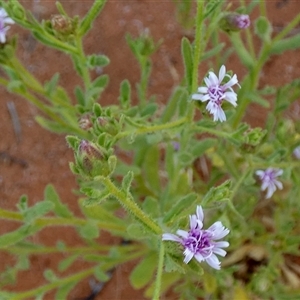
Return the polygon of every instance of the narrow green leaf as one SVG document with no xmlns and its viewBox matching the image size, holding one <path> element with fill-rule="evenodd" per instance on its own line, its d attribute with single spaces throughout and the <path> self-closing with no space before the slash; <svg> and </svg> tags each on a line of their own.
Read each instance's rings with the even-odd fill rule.
<svg viewBox="0 0 300 300">
<path fill-rule="evenodd" d="M 40 217 L 46 214 L 52 210 L 53 210 L 54 206 L 54 204 L 50 201 L 42 201 L 35 204 L 35 205 L 29 208 L 25 211 L 23 215 L 24 219 L 25 222 L 28 223 L 33 222 L 35 219 Z"/>
<path fill-rule="evenodd" d="M 45 88 L 46 92 L 48 95 L 52 95 L 57 86 L 57 85 L 60 75 L 59 73 L 55 73 L 51 79 L 47 82 L 45 84 Z"/>
<path fill-rule="evenodd" d="M 103 8 L 106 1 L 104 0 L 95 0 L 93 5 L 84 18 L 80 24 L 79 33 L 80 36 L 84 36 L 91 28 L 94 21 Z"/>
<path fill-rule="evenodd" d="M 153 198 L 154 197 L 147 196 L 143 202 L 142 205 L 143 211 L 150 216 L 150 217 L 155 218 L 159 217 L 159 203 L 157 199 Z"/>
<path fill-rule="evenodd" d="M 147 104 L 141 112 L 141 117 L 152 116 L 156 111 L 158 107 L 159 106 L 155 103 L 150 103 L 148 104 Z"/>
<path fill-rule="evenodd" d="M 169 211 L 166 214 L 163 219 L 164 223 L 166 223 L 175 219 L 183 215 L 186 215 L 191 206 L 195 205 L 194 204 L 198 199 L 198 198 L 197 194 L 193 193 L 191 193 L 181 198 L 175 203 L 173 205 Z"/>
<path fill-rule="evenodd" d="M 96 78 L 92 83 L 92 87 L 95 88 L 100 88 L 104 89 L 107 85 L 109 81 L 109 76 L 105 74 L 106 75 L 102 75 Z"/>
<path fill-rule="evenodd" d="M 107 56 L 103 55 L 98 55 L 94 54 L 87 57 L 87 67 L 91 69 L 93 69 L 97 67 L 103 67 L 109 64 L 110 62 L 109 58 Z"/>
<path fill-rule="evenodd" d="M 36 116 L 35 119 L 38 124 L 44 128 L 52 132 L 57 133 L 66 133 L 66 132 L 70 133 L 70 131 L 66 128 L 62 126 L 63 125 L 56 123 L 58 122 L 51 121 L 45 118 L 40 116 Z"/>
<path fill-rule="evenodd" d="M 119 100 L 123 108 L 126 108 L 130 107 L 131 99 L 131 86 L 128 80 L 123 80 L 120 87 L 120 93 Z"/>
<path fill-rule="evenodd" d="M 174 91 L 169 100 L 166 106 L 162 115 L 161 122 L 164 123 L 170 121 L 175 115 L 178 103 L 178 100 L 180 96 L 182 93 L 182 88 L 178 87 L 174 90 Z"/>
<path fill-rule="evenodd" d="M 21 241 L 27 237 L 34 234 L 42 228 L 39 226 L 34 225 L 30 224 L 27 224 L 20 227 L 16 230 L 12 232 L 4 234 L 5 235 L 0 236 L 0 249 L 2 249 Z"/>
<path fill-rule="evenodd" d="M 55 296 L 55 300 L 69 299 L 68 294 L 69 296 L 70 291 L 77 285 L 80 279 L 79 277 L 77 281 L 73 281 L 63 285 L 58 288 L 56 293 Z"/>
<path fill-rule="evenodd" d="M 49 269 L 45 269 L 43 274 L 46 280 L 48 280 L 50 282 L 55 282 L 55 281 L 59 280 L 59 279 L 56 274 L 55 274 L 53 270 Z"/>
<path fill-rule="evenodd" d="M 82 87 L 76 86 L 75 89 L 75 95 L 78 102 L 78 103 L 84 107 L 85 107 L 86 102 L 84 93 L 82 89 L 80 88 Z"/>
<path fill-rule="evenodd" d="M 154 146 L 149 147 L 148 151 L 147 151 L 144 159 L 144 163 L 143 165 L 144 169 L 143 173 L 146 180 L 149 186 L 149 187 L 155 194 L 159 192 L 160 188 L 159 167 L 158 163 L 160 159 L 160 153 L 159 149 L 156 145 L 152 145 Z"/>
<path fill-rule="evenodd" d="M 278 55 L 286 51 L 291 50 L 295 50 L 299 48 L 300 48 L 300 34 L 297 34 L 297 35 L 277 41 L 274 43 L 273 44 L 270 51 L 271 54 L 275 54 Z"/>
<path fill-rule="evenodd" d="M 183 37 L 181 43 L 181 51 L 183 59 L 185 70 L 185 76 L 187 83 L 188 89 L 191 93 L 192 80 L 193 64 L 193 56 L 192 51 L 193 53 L 192 47 L 189 41 L 186 37 Z"/>
<path fill-rule="evenodd" d="M 135 289 L 139 289 L 144 287 L 145 286 L 152 280 L 153 280 L 154 274 L 156 270 L 158 258 L 156 253 L 150 253 L 134 268 L 130 275 L 129 279 L 131 284 Z"/>
<path fill-rule="evenodd" d="M 79 228 L 79 232 L 82 237 L 86 239 L 94 239 L 99 237 L 99 229 L 95 221 L 89 220 L 86 224 Z"/>
<path fill-rule="evenodd" d="M 62 272 L 68 269 L 79 256 L 78 254 L 73 254 L 75 255 L 72 255 L 60 261 L 58 266 L 58 270 L 61 272 Z"/>
<path fill-rule="evenodd" d="M 225 43 L 219 43 L 218 45 L 211 49 L 207 51 L 202 55 L 201 60 L 202 61 L 203 61 L 212 57 L 213 57 L 223 50 L 224 46 L 225 48 Z"/>
<path fill-rule="evenodd" d="M 195 157 L 199 157 L 203 155 L 207 150 L 213 147 L 217 144 L 217 140 L 213 138 L 207 138 L 205 139 L 195 143 L 193 147 L 192 145 L 191 152 L 194 156 Z"/>
<path fill-rule="evenodd" d="M 67 205 L 62 204 L 58 194 L 57 193 L 53 185 L 49 184 L 46 188 L 44 194 L 45 200 L 52 202 L 54 204 L 54 208 L 53 209 L 57 216 L 65 218 L 68 218 L 73 216 L 72 212 L 69 210 Z"/>
<path fill-rule="evenodd" d="M 129 171 L 124 177 L 122 181 L 122 189 L 127 195 L 130 192 L 131 184 L 134 177 L 134 175 L 132 171 Z"/>
</svg>

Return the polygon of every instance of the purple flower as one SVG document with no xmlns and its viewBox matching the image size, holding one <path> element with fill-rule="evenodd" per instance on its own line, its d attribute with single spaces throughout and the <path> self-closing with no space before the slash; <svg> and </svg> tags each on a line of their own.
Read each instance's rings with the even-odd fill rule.
<svg viewBox="0 0 300 300">
<path fill-rule="evenodd" d="M 275 178 L 283 174 L 283 170 L 279 169 L 269 168 L 264 171 L 263 170 L 259 170 L 255 172 L 258 177 L 259 175 L 260 180 L 262 181 L 261 190 L 263 191 L 267 190 L 267 194 L 266 197 L 267 199 L 271 197 L 276 190 L 278 187 L 278 189 L 282 189 L 283 187 L 282 183 Z"/>
<path fill-rule="evenodd" d="M 233 32 L 242 30 L 248 28 L 250 25 L 250 19 L 249 15 L 234 13 L 229 13 L 227 14 L 226 14 L 221 18 L 219 22 L 220 28 L 227 32 L 229 32 L 233 31 Z"/>
<path fill-rule="evenodd" d="M 242 15 L 236 14 L 232 19 L 233 24 L 236 25 L 237 28 L 242 29 L 248 28 L 250 25 L 250 20 L 249 15 L 245 15 L 241 14 Z"/>
<path fill-rule="evenodd" d="M 179 243 L 185 248 L 183 253 L 185 256 L 184 261 L 186 264 L 194 257 L 199 262 L 205 261 L 213 268 L 219 270 L 220 268 L 220 262 L 216 254 L 223 257 L 226 255 L 226 251 L 221 248 L 225 248 L 229 246 L 229 243 L 225 241 L 215 241 L 221 239 L 227 235 L 230 232 L 229 229 L 225 228 L 220 221 L 216 222 L 206 230 L 202 229 L 204 216 L 203 211 L 201 206 L 197 206 L 196 214 L 190 215 L 190 231 L 177 230 L 177 235 L 169 233 L 164 233 L 161 240 L 165 240 L 174 241 Z"/>
<path fill-rule="evenodd" d="M 214 122 L 219 120 L 222 122 L 226 120 L 225 114 L 221 106 L 224 100 L 230 103 L 235 107 L 237 106 L 237 94 L 233 91 L 232 86 L 238 83 L 237 76 L 233 74 L 232 78 L 229 74 L 226 74 L 226 69 L 224 65 L 222 65 L 219 71 L 219 77 L 215 76 L 217 75 L 210 71 L 208 77 L 205 77 L 204 80 L 206 87 L 203 86 L 198 88 L 198 93 L 192 95 L 192 100 L 199 100 L 203 102 L 209 101 L 206 108 L 214 117 Z M 223 84 L 222 83 L 225 77 L 229 77 L 229 81 Z"/>
<path fill-rule="evenodd" d="M 0 41 L 1 43 L 5 43 L 6 41 L 6 34 L 10 27 L 11 26 L 6 26 L 6 24 L 14 24 L 14 22 L 8 15 L 6 11 L 2 8 L 0 8 Z"/>
</svg>

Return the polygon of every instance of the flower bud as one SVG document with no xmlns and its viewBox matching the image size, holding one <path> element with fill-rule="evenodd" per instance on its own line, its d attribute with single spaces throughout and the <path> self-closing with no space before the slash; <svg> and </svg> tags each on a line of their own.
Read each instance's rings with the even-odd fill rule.
<svg viewBox="0 0 300 300">
<path fill-rule="evenodd" d="M 79 120 L 79 127 L 84 130 L 88 130 L 92 128 L 93 126 L 93 124 L 91 120 L 91 116 L 88 114 L 81 116 Z"/>
<path fill-rule="evenodd" d="M 82 140 L 79 145 L 78 150 L 78 155 L 79 163 L 84 170 L 85 171 L 89 173 L 93 170 L 93 166 L 95 161 L 99 160 L 100 161 L 103 157 L 103 156 L 100 150 L 95 144 L 85 140 Z"/>
<path fill-rule="evenodd" d="M 240 14 L 236 13 L 228 13 L 230 14 L 226 14 L 219 22 L 220 28 L 227 32 L 234 31 L 240 31 L 240 30 L 248 28 L 250 25 L 250 20 L 249 15 Z"/>
<path fill-rule="evenodd" d="M 81 172 L 85 175 L 92 177 L 99 176 L 97 175 L 108 176 L 113 170 L 111 163 L 111 157 L 107 151 L 103 148 L 91 142 L 86 140 L 82 140 L 79 145 L 76 156 L 76 166 L 80 174 Z"/>
<path fill-rule="evenodd" d="M 51 24 L 53 29 L 57 32 L 61 34 L 71 34 L 73 31 L 73 27 L 72 20 L 69 18 L 65 16 L 61 15 L 53 15 L 51 19 Z"/>
</svg>

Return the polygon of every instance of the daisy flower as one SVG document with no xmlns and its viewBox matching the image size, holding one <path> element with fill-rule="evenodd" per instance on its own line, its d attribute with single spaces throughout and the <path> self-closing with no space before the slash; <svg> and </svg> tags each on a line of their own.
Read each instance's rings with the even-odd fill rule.
<svg viewBox="0 0 300 300">
<path fill-rule="evenodd" d="M 0 8 L 0 41 L 1 43 L 5 43 L 6 41 L 6 34 L 10 27 L 11 26 L 7 26 L 7 24 L 14 24 L 14 21 L 10 18 L 5 10 L 6 9 Z"/>
<path fill-rule="evenodd" d="M 276 179 L 279 176 L 283 174 L 283 170 L 281 169 L 280 169 L 269 168 L 264 171 L 262 170 L 258 170 L 255 172 L 262 182 L 261 189 L 263 191 L 267 190 L 266 199 L 270 198 L 277 189 L 282 189 L 283 187 L 282 183 Z"/>
<path fill-rule="evenodd" d="M 237 106 L 237 94 L 233 91 L 232 87 L 236 84 L 238 85 L 237 75 L 230 76 L 229 74 L 226 74 L 226 69 L 224 65 L 222 65 L 219 71 L 219 76 L 217 77 L 215 73 L 209 72 L 208 76 L 204 78 L 206 86 L 202 86 L 198 88 L 198 93 L 193 94 L 192 97 L 193 100 L 199 100 L 203 102 L 209 101 L 206 108 L 214 117 L 214 122 L 219 120 L 222 122 L 226 120 L 226 116 L 222 108 L 222 104 L 224 100 L 230 103 L 235 107 Z M 229 77 L 229 81 L 223 84 L 222 83 L 225 77 Z"/>
<path fill-rule="evenodd" d="M 187 265 L 193 257 L 199 262 L 205 261 L 213 268 L 219 270 L 220 268 L 220 261 L 216 255 L 219 255 L 223 257 L 226 255 L 226 251 L 221 248 L 225 248 L 229 246 L 229 243 L 226 241 L 216 241 L 223 238 L 230 232 L 229 229 L 225 228 L 220 221 L 216 222 L 211 226 L 207 229 L 203 229 L 203 222 L 204 216 L 203 211 L 201 206 L 197 206 L 196 214 L 190 215 L 190 227 L 189 231 L 177 230 L 177 235 L 169 233 L 164 233 L 161 240 L 165 240 L 174 241 L 180 243 L 184 248 L 184 261 Z"/>
</svg>

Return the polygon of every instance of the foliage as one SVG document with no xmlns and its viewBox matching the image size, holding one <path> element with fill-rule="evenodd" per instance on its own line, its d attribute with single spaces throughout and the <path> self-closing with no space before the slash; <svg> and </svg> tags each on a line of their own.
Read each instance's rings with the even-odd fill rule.
<svg viewBox="0 0 300 300">
<path fill-rule="evenodd" d="M 297 221 L 300 217 L 299 187 L 300 163 L 292 152 L 300 144 L 299 131 L 300 121 L 288 119 L 286 112 L 300 96 L 299 79 L 276 88 L 260 81 L 262 69 L 269 58 L 300 47 L 300 35 L 288 35 L 300 21 L 300 13 L 279 33 L 274 35 L 266 11 L 264 1 L 260 1 L 260 15 L 247 30 L 223 33 L 219 25 L 223 15 L 230 12 L 227 1 L 177 1 L 177 17 L 190 29 L 191 19 L 195 25 L 195 39 L 191 39 L 183 36 L 181 46 L 184 71 L 180 85 L 176 87 L 163 106 L 158 104 L 154 96 L 149 96 L 148 87 L 152 66 L 152 55 L 164 41 L 155 42 L 147 30 L 136 38 L 128 34 L 126 39 L 140 67 L 141 80 L 136 84 L 138 103 L 132 102 L 132 87 L 125 77 L 120 86 L 120 94 L 113 106 L 100 105 L 100 97 L 110 80 L 106 74 L 92 79 L 91 72 L 98 67 L 104 67 L 110 63 L 108 56 L 96 54 L 88 55 L 83 50 L 83 39 L 100 13 L 106 1 L 96 0 L 84 18 L 68 16 L 61 4 L 57 3 L 58 14 L 51 19 L 40 22 L 16 0 L 7 0 L 0 3 L 15 23 L 31 32 L 35 39 L 47 46 L 63 52 L 71 58 L 75 70 L 82 80 L 82 86 L 74 86 L 74 94 L 70 96 L 60 82 L 58 73 L 43 84 L 26 69 L 16 55 L 17 37 L 10 37 L 0 48 L 1 75 L 0 84 L 12 93 L 22 96 L 38 108 L 41 113 L 35 120 L 45 129 L 65 135 L 67 143 L 74 150 L 74 161 L 70 163 L 70 169 L 77 176 L 80 192 L 79 204 L 84 217 L 76 217 L 50 183 L 45 188 L 44 200 L 30 207 L 26 196 L 21 196 L 16 212 L 0 208 L 1 219 L 20 223 L 18 228 L 0 236 L 0 250 L 14 254 L 17 262 L 0 275 L 0 299 L 26 299 L 34 296 L 41 298 L 49 291 L 56 290 L 56 299 L 64 299 L 78 282 L 93 275 L 101 282 L 109 281 L 111 270 L 126 262 L 139 261 L 128 278 L 135 289 L 145 288 L 145 297 L 158 299 L 169 290 L 180 295 L 178 299 L 196 299 L 200 297 L 216 299 L 285 299 L 299 296 L 300 281 L 296 275 L 300 266 L 294 267 L 291 258 L 299 258 L 299 239 L 300 229 Z M 219 220 L 230 229 L 228 255 L 221 259 L 221 270 L 217 271 L 193 259 L 188 265 L 183 262 L 182 248 L 176 244 L 162 241 L 162 234 L 188 228 L 188 215 L 193 214 L 197 205 L 202 205 L 205 215 L 205 223 L 211 224 Z M 203 80 L 198 78 L 199 65 L 208 60 L 215 70 L 226 63 L 235 54 L 247 72 L 239 81 L 237 107 L 224 106 L 227 122 L 213 122 L 211 116 L 205 112 L 205 104 L 191 100 Z M 30 269 L 30 256 L 54 252 L 65 254 L 56 271 L 46 269 L 43 274 L 49 283 L 18 293 L 8 291 L 7 286 L 15 280 L 19 271 Z M 85 244 L 81 247 L 69 247 L 61 242 L 52 248 L 34 242 L 29 238 L 44 228 L 71 226 L 75 228 Z M 280 180 L 285 188 L 275 191 L 271 199 L 265 199 L 255 172 L 270 168 L 283 169 Z M 242 120 L 252 102 L 268 109 L 265 126 L 253 128 Z M 101 231 L 106 231 L 122 240 L 121 245 L 107 245 L 96 241 Z M 77 260 L 91 262 L 93 266 L 68 276 L 62 274 Z M 236 11 L 250 14 L 259 1 L 252 1 L 246 7 L 241 0 L 241 8 Z M 226 33 L 231 43 L 228 47 L 221 42 Z M 253 44 L 258 37 L 260 45 L 258 52 Z"/>
</svg>

